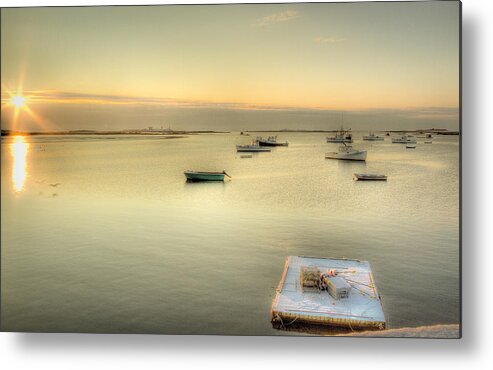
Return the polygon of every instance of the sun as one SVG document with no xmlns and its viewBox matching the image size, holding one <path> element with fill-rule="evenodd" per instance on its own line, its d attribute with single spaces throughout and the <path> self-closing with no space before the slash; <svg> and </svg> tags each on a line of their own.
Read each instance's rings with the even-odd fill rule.
<svg viewBox="0 0 493 370">
<path fill-rule="evenodd" d="M 18 95 L 14 96 L 13 96 L 11 100 L 11 103 L 17 108 L 23 107 L 25 104 L 26 98 L 22 96 Z"/>
<path fill-rule="evenodd" d="M 10 90 L 2 83 L 2 90 L 6 91 L 9 97 L 5 102 L 4 100 L 1 108 L 3 114 L 4 108 L 10 107 L 12 116 L 10 126 L 13 131 L 20 130 L 19 126 L 21 119 L 26 125 L 26 118 L 29 124 L 35 124 L 45 130 L 49 130 L 48 127 L 50 125 L 48 120 L 46 120 L 34 111 L 29 105 L 36 102 L 35 97 L 29 93 L 25 95 L 22 89 L 22 84 L 18 87 L 16 92 Z"/>
</svg>

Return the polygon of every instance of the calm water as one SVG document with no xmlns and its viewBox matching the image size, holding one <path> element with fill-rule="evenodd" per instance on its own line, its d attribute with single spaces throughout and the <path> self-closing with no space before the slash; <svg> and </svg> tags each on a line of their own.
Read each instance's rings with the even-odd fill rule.
<svg viewBox="0 0 493 370">
<path fill-rule="evenodd" d="M 337 148 L 337 144 L 326 144 L 324 134 L 291 133 L 279 135 L 279 140 L 289 140 L 291 146 L 241 159 L 233 146 L 249 139 L 236 133 L 192 136 L 173 140 L 146 136 L 93 136 L 1 138 L 1 291 L 2 329 L 13 331 L 99 332 L 278 335 L 293 334 L 272 329 L 270 322 L 270 307 L 287 255 L 306 255 L 356 258 L 370 261 L 383 302 L 390 327 L 412 326 L 459 322 L 459 137 L 435 137 L 432 145 L 424 145 L 421 138 L 415 151 L 398 144 L 362 142 L 357 132 L 354 146 L 368 148 L 367 164 L 325 160 L 324 153 Z M 225 170 L 234 178 L 226 183 L 185 183 L 184 169 Z M 379 172 L 389 175 L 388 183 L 354 182 L 352 172 Z"/>
</svg>

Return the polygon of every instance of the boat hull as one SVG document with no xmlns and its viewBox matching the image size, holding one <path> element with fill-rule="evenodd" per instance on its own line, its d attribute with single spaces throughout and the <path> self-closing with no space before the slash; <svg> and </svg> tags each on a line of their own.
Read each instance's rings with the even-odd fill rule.
<svg viewBox="0 0 493 370">
<path fill-rule="evenodd" d="M 387 181 L 387 176 L 383 175 L 373 174 L 362 174 L 355 173 L 353 176 L 354 180 L 363 181 Z"/>
<path fill-rule="evenodd" d="M 366 161 L 367 153 L 366 151 L 361 151 L 354 153 L 350 153 L 332 152 L 326 153 L 325 158 L 328 159 L 346 160 L 351 161 Z"/>
<path fill-rule="evenodd" d="M 393 138 L 392 141 L 392 143 L 405 144 L 415 144 L 418 142 L 414 139 L 397 138 Z"/>
<path fill-rule="evenodd" d="M 384 137 L 374 137 L 364 136 L 363 139 L 365 141 L 384 141 Z"/>
<path fill-rule="evenodd" d="M 327 138 L 327 143 L 353 143 L 353 139 L 349 139 L 331 138 Z"/>
<path fill-rule="evenodd" d="M 224 180 L 224 173 L 209 173 L 201 172 L 185 171 L 184 173 L 188 182 L 223 182 Z"/>
<path fill-rule="evenodd" d="M 258 141 L 259 146 L 270 147 L 284 146 L 288 146 L 288 144 L 287 142 L 283 143 L 264 141 Z"/>
</svg>

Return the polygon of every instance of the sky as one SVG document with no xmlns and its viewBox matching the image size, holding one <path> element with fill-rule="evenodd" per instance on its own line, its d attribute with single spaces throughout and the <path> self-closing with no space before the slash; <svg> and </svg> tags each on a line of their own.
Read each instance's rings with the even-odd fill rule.
<svg viewBox="0 0 493 370">
<path fill-rule="evenodd" d="M 199 130 L 311 129 L 335 129 L 343 122 L 355 129 L 397 129 L 439 127 L 457 130 L 459 126 L 459 3 L 454 1 L 431 2 L 220 5 L 27 8 L 2 8 L 1 13 L 1 54 L 2 128 L 37 131 L 88 129 L 105 130 L 141 128 L 149 126 Z M 15 95 L 24 97 L 22 108 L 10 103 Z"/>
</svg>

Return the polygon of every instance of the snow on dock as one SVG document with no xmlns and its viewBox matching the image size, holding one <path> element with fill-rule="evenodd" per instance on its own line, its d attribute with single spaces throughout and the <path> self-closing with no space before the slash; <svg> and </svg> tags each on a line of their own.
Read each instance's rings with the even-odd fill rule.
<svg viewBox="0 0 493 370">
<path fill-rule="evenodd" d="M 272 303 L 271 320 L 274 327 L 283 328 L 295 322 L 299 325 L 304 323 L 309 324 L 334 326 L 355 329 L 384 329 L 386 324 L 380 297 L 376 288 L 369 263 L 365 261 L 346 259 L 309 257 L 301 256 L 291 256 L 287 258 L 282 276 L 276 291 L 276 295 Z M 345 293 L 342 284 L 349 287 L 349 295 Z M 314 284 L 314 275 L 318 278 Z M 338 289 L 343 289 L 338 293 Z"/>
</svg>

